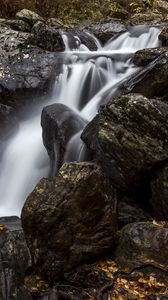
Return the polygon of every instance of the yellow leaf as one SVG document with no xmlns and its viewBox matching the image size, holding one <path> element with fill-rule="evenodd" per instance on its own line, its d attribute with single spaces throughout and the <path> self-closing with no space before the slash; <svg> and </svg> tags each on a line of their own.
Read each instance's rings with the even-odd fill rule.
<svg viewBox="0 0 168 300">
<path fill-rule="evenodd" d="M 0 224 L 0 231 L 2 231 L 5 227 L 5 225 L 4 224 Z"/>
</svg>

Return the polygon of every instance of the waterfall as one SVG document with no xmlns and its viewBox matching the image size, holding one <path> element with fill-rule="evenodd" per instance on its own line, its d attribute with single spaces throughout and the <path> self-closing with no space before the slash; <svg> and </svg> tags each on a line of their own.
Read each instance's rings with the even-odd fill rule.
<svg viewBox="0 0 168 300">
<path fill-rule="evenodd" d="M 63 39 L 67 50 L 63 54 L 59 54 L 63 60 L 62 67 L 62 73 L 56 78 L 51 99 L 46 99 L 45 105 L 51 104 L 57 102 L 63 103 L 71 108 L 88 121 L 93 118 L 101 104 L 109 100 L 112 96 L 117 94 L 118 83 L 120 83 L 133 73 L 138 72 L 139 68 L 135 67 L 131 61 L 134 54 L 137 50 L 159 46 L 158 37 L 159 29 L 154 27 L 136 26 L 123 33 L 116 38 L 112 38 L 106 45 L 102 47 L 98 40 L 93 36 L 88 33 L 89 37 L 93 39 L 97 46 L 98 51 L 89 51 L 87 47 L 81 43 L 80 36 L 72 35 L 63 32 Z M 20 123 L 18 132 L 8 141 L 0 163 L 0 216 L 20 215 L 21 209 L 27 196 L 33 189 L 39 180 L 43 177 L 47 177 L 49 170 L 49 160 L 45 149 L 42 143 L 42 137 L 40 123 L 41 108 L 39 106 L 39 110 L 24 121 Z M 80 139 L 80 131 L 69 142 L 65 156 L 64 161 L 77 160 L 81 160 L 85 159 L 83 151 L 85 147 Z"/>
</svg>

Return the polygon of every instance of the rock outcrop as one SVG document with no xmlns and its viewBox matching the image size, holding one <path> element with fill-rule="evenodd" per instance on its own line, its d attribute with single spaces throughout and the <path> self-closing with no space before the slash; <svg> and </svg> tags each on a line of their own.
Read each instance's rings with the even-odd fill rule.
<svg viewBox="0 0 168 300">
<path fill-rule="evenodd" d="M 26 237 L 27 243 L 31 253 L 33 265 L 37 273 L 39 273 L 51 284 L 55 282 L 67 271 L 83 262 L 100 256 L 107 253 L 114 244 L 117 226 L 116 215 L 116 195 L 115 190 L 101 172 L 100 168 L 96 165 L 91 163 L 71 163 L 64 164 L 55 180 L 51 182 L 43 178 L 27 199 L 22 211 L 22 223 Z"/>
<path fill-rule="evenodd" d="M 168 124 L 167 120 L 168 112 L 168 105 L 156 100 L 149 100 L 141 95 L 133 94 L 129 94 L 111 100 L 106 106 L 100 108 L 99 114 L 86 126 L 82 134 L 82 138 L 90 150 L 92 151 L 95 161 L 102 166 L 106 173 L 120 189 L 124 189 L 132 191 L 142 184 L 146 180 L 152 169 L 157 168 L 157 165 L 165 162 L 168 158 Z"/>
</svg>

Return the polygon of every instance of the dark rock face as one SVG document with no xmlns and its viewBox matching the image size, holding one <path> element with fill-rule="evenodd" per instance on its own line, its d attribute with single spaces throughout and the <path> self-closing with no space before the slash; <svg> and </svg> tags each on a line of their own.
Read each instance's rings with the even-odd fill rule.
<svg viewBox="0 0 168 300">
<path fill-rule="evenodd" d="M 18 31 L 26 32 L 30 32 L 31 30 L 31 26 L 27 23 L 22 20 L 16 20 L 0 19 L 0 24 L 4 24 L 9 26 L 12 29 Z"/>
<path fill-rule="evenodd" d="M 22 211 L 22 223 L 35 268 L 51 285 L 55 281 L 67 271 L 73 267 L 89 259 L 92 259 L 104 254 L 113 246 L 117 227 L 116 220 L 116 196 L 115 191 L 101 172 L 97 165 L 90 163 L 70 163 L 64 165 L 60 170 L 54 182 L 51 182 L 46 179 L 42 179 L 30 196 L 27 199 Z"/>
<path fill-rule="evenodd" d="M 150 200 L 151 206 L 152 206 L 157 217 L 158 217 L 162 220 L 168 220 L 168 166 L 167 164 L 164 168 L 157 172 L 155 176 L 151 182 L 151 186 L 152 196 Z"/>
<path fill-rule="evenodd" d="M 161 97 L 167 94 L 168 92 L 168 84 L 167 86 L 168 78 L 168 53 L 166 50 L 166 52 L 162 54 L 143 70 L 133 78 L 127 81 L 126 85 L 127 85 L 129 91 L 136 93 L 140 93 L 149 98 L 156 97 Z"/>
<path fill-rule="evenodd" d="M 16 116 L 15 111 L 14 109 L 8 106 L 0 104 L 0 128 L 4 129 L 0 131 L 0 139 L 6 139 L 9 135 L 13 133 L 13 131 L 17 128 L 18 124 L 18 121 Z"/>
<path fill-rule="evenodd" d="M 110 22 L 102 22 L 90 24 L 90 25 L 85 27 L 81 27 L 81 30 L 86 30 L 90 32 L 96 36 L 101 42 L 103 45 L 111 38 L 122 32 L 126 31 L 126 27 L 125 25 L 121 23 L 121 19 L 119 22 L 117 19 L 111 19 Z"/>
<path fill-rule="evenodd" d="M 1 60 L 0 65 L 0 103 L 14 107 L 19 106 L 23 106 L 28 100 L 30 106 L 30 100 L 31 98 L 31 103 L 40 96 L 44 96 L 47 92 L 48 93 L 51 87 L 51 82 L 53 77 L 57 71 L 56 54 L 45 51 L 34 46 L 30 46 L 30 42 L 33 38 L 33 34 L 25 32 L 19 32 L 11 29 L 5 26 L 0 25 L 0 56 Z M 44 41 L 45 36 L 44 34 L 43 41 Z"/>
<path fill-rule="evenodd" d="M 41 123 L 43 131 L 42 132 L 44 146 L 46 147 L 48 154 L 50 158 L 50 177 L 53 179 L 56 173 L 63 163 L 64 156 L 67 144 L 70 139 L 73 135 L 81 130 L 87 124 L 79 115 L 69 108 L 62 104 L 58 103 L 46 107 L 42 110 Z"/>
<path fill-rule="evenodd" d="M 66 30 L 66 34 L 67 34 L 69 40 L 69 44 L 72 49 L 77 49 L 79 45 L 79 39 L 77 42 L 76 39 L 74 36 L 75 35 L 79 37 L 82 44 L 83 44 L 91 51 L 97 51 L 97 49 L 98 49 L 94 39 L 93 38 L 90 34 L 90 33 L 84 30 L 80 30 L 77 28 L 72 28 L 74 29 L 70 29 Z"/>
<path fill-rule="evenodd" d="M 151 170 L 161 163 L 168 159 L 168 121 L 167 123 L 168 107 L 166 104 L 156 100 L 150 100 L 140 95 L 134 94 L 128 94 L 112 100 L 105 106 L 101 108 L 99 113 L 85 128 L 82 134 L 82 138 L 93 154 L 94 158 L 102 167 L 105 171 L 107 175 L 111 177 L 113 181 L 120 188 L 132 191 L 143 182 L 144 178 L 148 175 Z"/>
<path fill-rule="evenodd" d="M 24 286 L 24 275 L 26 270 L 30 263 L 30 257 L 28 249 L 25 240 L 23 230 L 22 231 L 19 218 L 15 217 L 8 217 L 4 218 L 0 218 L 0 299 L 3 300 L 31 300 L 31 296 L 27 291 Z"/>
<path fill-rule="evenodd" d="M 152 260 L 157 264 L 162 264 L 167 266 L 168 239 L 168 229 L 167 225 L 149 223 L 145 222 L 135 223 L 127 225 L 122 229 L 120 238 L 118 246 L 116 250 L 116 260 L 123 266 L 132 266 L 134 267 L 140 264 L 145 263 Z"/>
<path fill-rule="evenodd" d="M 159 36 L 159 38 L 162 44 L 162 46 L 168 46 L 168 28 L 166 25 L 162 30 Z"/>
<path fill-rule="evenodd" d="M 45 25 L 43 22 L 39 21 L 33 26 L 32 31 L 33 35 L 32 36 L 30 39 L 30 44 L 32 44 L 39 47 L 44 50 L 49 51 L 59 51 L 61 52 L 65 50 L 65 47 L 60 33 L 61 31 L 57 27 L 53 27 Z M 63 31 L 63 26 L 62 29 Z"/>
<path fill-rule="evenodd" d="M 167 51 L 167 48 L 145 48 L 147 49 L 140 50 L 136 52 L 133 59 L 133 63 L 137 66 L 145 66 Z"/>
</svg>

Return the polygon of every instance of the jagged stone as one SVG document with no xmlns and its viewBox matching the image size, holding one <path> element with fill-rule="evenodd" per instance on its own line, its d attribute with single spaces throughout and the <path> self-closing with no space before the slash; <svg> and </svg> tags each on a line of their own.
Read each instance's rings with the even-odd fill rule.
<svg viewBox="0 0 168 300">
<path fill-rule="evenodd" d="M 135 94 L 129 94 L 111 100 L 106 106 L 100 108 L 99 114 L 86 126 L 82 134 L 82 138 L 90 150 L 92 151 L 95 161 L 102 166 L 106 173 L 120 189 L 125 189 L 130 191 L 134 191 L 139 186 L 146 181 L 152 169 L 157 167 L 158 163 L 164 163 L 168 158 L 168 105 L 162 102 L 155 100 L 150 100 L 141 95 Z"/>
<path fill-rule="evenodd" d="M 92 163 L 71 163 L 64 164 L 55 180 L 51 182 L 46 179 L 42 179 L 27 199 L 22 211 L 22 223 L 26 237 L 27 243 L 31 253 L 34 267 L 36 272 L 39 273 L 51 284 L 58 280 L 67 271 L 85 261 L 93 259 L 107 253 L 114 243 L 117 226 L 116 215 L 116 194 L 115 190 L 104 176 L 98 166 Z"/>
</svg>

